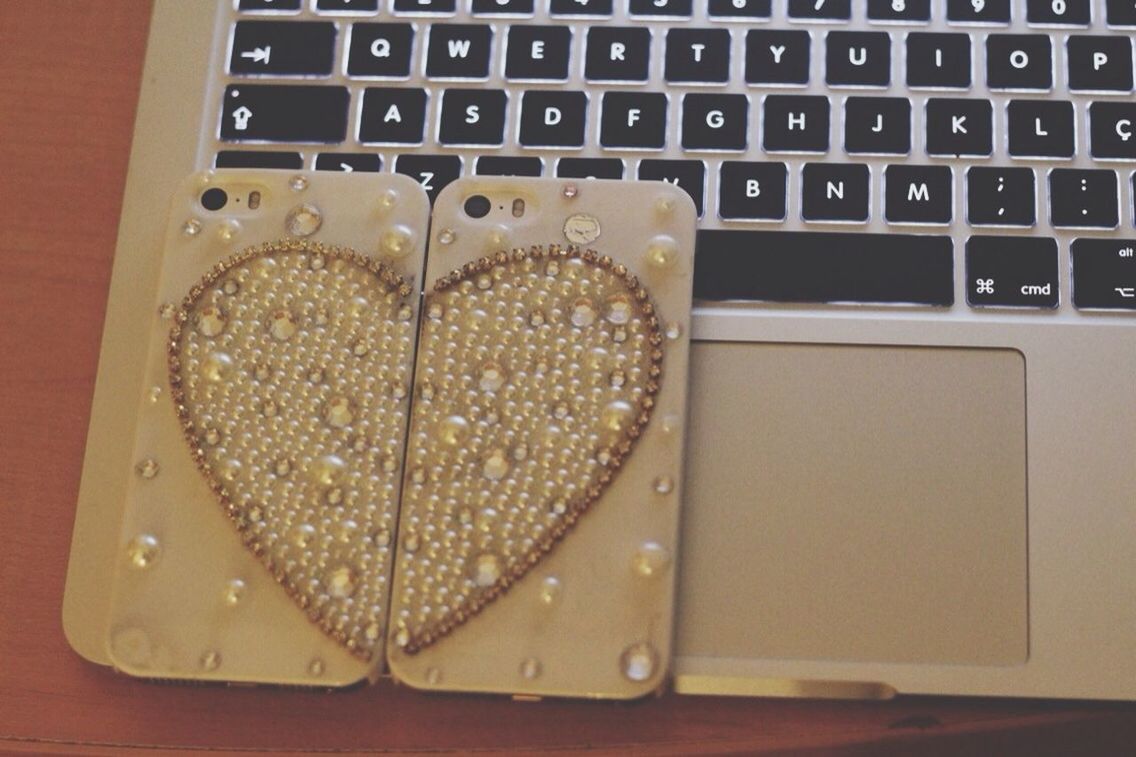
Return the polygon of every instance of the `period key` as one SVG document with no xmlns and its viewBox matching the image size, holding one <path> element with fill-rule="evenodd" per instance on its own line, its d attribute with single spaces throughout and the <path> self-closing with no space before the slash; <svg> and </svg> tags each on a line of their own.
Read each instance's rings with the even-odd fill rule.
<svg viewBox="0 0 1136 757">
<path fill-rule="evenodd" d="M 967 300 L 971 306 L 990 307 L 1056 308 L 1059 302 L 1058 249 L 1056 241 L 1052 238 L 995 236 L 973 236 L 966 242 Z"/>
<path fill-rule="evenodd" d="M 1078 309 L 1113 309 L 1136 310 L 1136 239 L 1083 238 L 1074 240 L 1070 246 L 1072 260 L 1073 302 Z"/>
</svg>

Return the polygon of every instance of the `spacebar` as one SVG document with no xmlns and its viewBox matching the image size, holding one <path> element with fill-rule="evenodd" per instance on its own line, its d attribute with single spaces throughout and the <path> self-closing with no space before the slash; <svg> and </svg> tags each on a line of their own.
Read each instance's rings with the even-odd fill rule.
<svg viewBox="0 0 1136 757">
<path fill-rule="evenodd" d="M 706 300 L 742 300 L 808 303 L 867 303 L 948 306 L 954 303 L 953 248 L 951 237 L 903 234 L 833 233 L 750 230 L 703 230 L 698 232 L 695 266 L 694 296 Z"/>
</svg>

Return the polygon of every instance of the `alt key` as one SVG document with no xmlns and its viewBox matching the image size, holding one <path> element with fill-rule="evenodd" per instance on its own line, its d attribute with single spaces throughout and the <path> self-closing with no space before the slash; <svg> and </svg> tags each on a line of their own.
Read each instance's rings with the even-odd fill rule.
<svg viewBox="0 0 1136 757">
<path fill-rule="evenodd" d="M 1084 238 L 1075 240 L 1069 245 L 1072 258 L 1073 298 L 1075 306 L 1082 309 L 1101 309 L 1136 310 L 1136 239 L 1123 239 Z"/>
<path fill-rule="evenodd" d="M 974 307 L 1056 308 L 1059 302 L 1058 247 L 1054 239 L 1044 238 L 995 236 L 973 236 L 966 243 L 967 302 Z"/>
</svg>

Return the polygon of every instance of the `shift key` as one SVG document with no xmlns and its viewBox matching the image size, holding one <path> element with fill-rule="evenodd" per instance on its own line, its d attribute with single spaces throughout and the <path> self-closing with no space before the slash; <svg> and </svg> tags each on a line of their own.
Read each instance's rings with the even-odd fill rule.
<svg viewBox="0 0 1136 757">
<path fill-rule="evenodd" d="M 344 141 L 347 132 L 348 90 L 343 86 L 271 85 L 238 84 L 228 86 L 225 91 L 220 133 L 222 140 L 233 141 L 306 143 L 336 143 Z"/>
<path fill-rule="evenodd" d="M 1073 300 L 1076 307 L 1084 309 L 1113 309 L 1136 310 L 1136 239 L 1108 239 L 1085 238 L 1074 240 L 1071 244 L 1073 287 Z"/>
</svg>

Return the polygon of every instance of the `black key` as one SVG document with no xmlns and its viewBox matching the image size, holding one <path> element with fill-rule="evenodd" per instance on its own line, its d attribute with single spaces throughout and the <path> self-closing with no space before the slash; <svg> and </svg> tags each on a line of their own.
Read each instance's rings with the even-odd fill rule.
<svg viewBox="0 0 1136 757">
<path fill-rule="evenodd" d="M 1058 248 L 1056 240 L 1049 238 L 997 236 L 973 236 L 966 242 L 966 266 L 967 300 L 971 306 L 1004 307 L 1056 308 L 1059 302 Z"/>
<path fill-rule="evenodd" d="M 987 156 L 992 153 L 993 141 L 992 121 L 993 111 L 990 100 L 935 98 L 927 100 L 925 112 L 926 132 L 926 150 L 929 155 L 948 157 L 961 156 Z"/>
<path fill-rule="evenodd" d="M 438 155 L 406 154 L 397 156 L 394 166 L 394 172 L 412 177 L 421 184 L 428 194 L 431 204 L 435 200 L 438 192 L 461 175 L 462 166 L 461 157 L 454 155 Z"/>
<path fill-rule="evenodd" d="M 325 12 L 349 14 L 356 14 L 375 13 L 378 9 L 378 0 L 316 0 L 314 9 L 318 12 Z"/>
<path fill-rule="evenodd" d="M 772 0 L 709 0 L 707 14 L 712 19 L 762 19 L 770 17 Z"/>
<path fill-rule="evenodd" d="M 425 125 L 427 94 L 424 89 L 376 88 L 364 89 L 358 136 L 360 142 L 384 144 L 420 144 L 423 140 Z"/>
<path fill-rule="evenodd" d="M 852 32 L 832 31 L 826 35 L 826 81 L 829 85 L 842 86 L 862 86 L 885 87 L 890 83 L 890 54 L 891 46 L 890 35 L 884 32 Z"/>
<path fill-rule="evenodd" d="M 443 14 L 447 15 L 455 13 L 456 7 L 456 0 L 393 0 L 393 10 L 400 13 L 417 14 Z"/>
<path fill-rule="evenodd" d="M 1116 228 L 1119 223 L 1119 186 L 1116 173 L 1110 170 L 1053 169 L 1049 173 L 1050 219 L 1053 226 L 1063 228 Z"/>
<path fill-rule="evenodd" d="M 947 15 L 948 21 L 961 23 L 992 24 L 1004 25 L 1009 23 L 1011 19 L 1010 0 L 947 0 Z"/>
<path fill-rule="evenodd" d="M 334 143 L 345 140 L 347 127 L 348 90 L 341 86 L 262 85 L 240 84 L 226 87 L 221 118 L 220 137 L 227 141 L 246 141 Z"/>
<path fill-rule="evenodd" d="M 1130 92 L 1133 88 L 1133 46 L 1131 36 L 1093 36 L 1071 35 L 1067 41 L 1068 86 L 1072 91 L 1106 92 Z"/>
<path fill-rule="evenodd" d="M 1035 190 L 1035 178 L 1033 170 L 1028 168 L 969 167 L 966 180 L 967 219 L 970 224 L 980 226 L 1031 227 L 1036 223 Z"/>
<path fill-rule="evenodd" d="M 443 92 L 439 119 L 438 142 L 447 145 L 476 146 L 497 146 L 503 144 L 505 124 L 507 99 L 504 90 L 476 89 L 448 89 Z"/>
<path fill-rule="evenodd" d="M 851 0 L 788 0 L 788 15 L 790 19 L 799 20 L 815 20 L 819 21 L 832 20 L 849 20 L 851 16 Z"/>
<path fill-rule="evenodd" d="M 634 149 L 661 149 L 665 146 L 667 119 L 667 100 L 665 94 L 658 92 L 606 92 L 603 96 L 601 117 L 600 142 L 603 147 L 609 149 L 627 148 Z"/>
<path fill-rule="evenodd" d="M 565 81 L 568 76 L 568 65 L 570 57 L 571 31 L 567 26 L 548 26 L 514 25 L 508 30 L 505 69 L 505 78 L 522 81 L 546 80 L 553 81 Z"/>
<path fill-rule="evenodd" d="M 806 30 L 766 30 L 748 30 L 746 40 L 745 80 L 748 84 L 803 85 L 809 81 L 810 35 Z"/>
<path fill-rule="evenodd" d="M 624 165 L 623 160 L 616 158 L 562 158 L 557 161 L 556 176 L 562 178 L 579 178 L 622 179 L 624 174 Z"/>
<path fill-rule="evenodd" d="M 571 16 L 602 17 L 611 16 L 613 11 L 613 0 L 550 0 L 550 14 L 554 16 Z"/>
<path fill-rule="evenodd" d="M 258 11 L 278 13 L 291 12 L 298 12 L 301 8 L 302 0 L 239 0 L 238 9 L 243 12 L 254 12 Z"/>
<path fill-rule="evenodd" d="M 643 160 L 639 162 L 637 178 L 641 180 L 661 180 L 677 185 L 690 195 L 696 206 L 698 217 L 702 217 L 704 201 L 705 166 L 701 161 L 691 160 Z"/>
<path fill-rule="evenodd" d="M 1136 27 L 1136 4 L 1129 0 L 1105 0 L 1106 4 L 1106 15 L 1108 26 L 1125 27 Z"/>
<path fill-rule="evenodd" d="M 906 36 L 906 80 L 909 87 L 967 89 L 972 84 L 971 43 L 969 34 L 947 33 L 928 33 L 914 32 Z"/>
<path fill-rule="evenodd" d="M 911 104 L 909 98 L 871 97 L 848 97 L 844 104 L 844 146 L 846 151 L 853 154 L 908 154 L 911 148 Z"/>
<path fill-rule="evenodd" d="M 992 34 L 987 36 L 986 45 L 987 83 L 991 89 L 1023 90 L 1048 90 L 1052 87 L 1053 79 L 1052 46 L 1049 35 L 1018 35 Z"/>
<path fill-rule="evenodd" d="M 526 147 L 556 147 L 577 148 L 583 145 L 586 121 L 587 99 L 585 93 L 577 91 L 547 91 L 531 90 L 523 93 L 521 102 L 519 136 L 520 144 Z"/>
<path fill-rule="evenodd" d="M 635 17 L 644 17 L 689 18 L 692 13 L 692 0 L 629 0 L 629 13 Z"/>
<path fill-rule="evenodd" d="M 907 23 L 926 22 L 930 20 L 930 0 L 868 0 L 867 15 L 869 20 L 886 22 Z"/>
<path fill-rule="evenodd" d="M 704 94 L 694 93 L 684 95 L 682 102 L 682 147 L 690 150 L 741 151 L 747 148 L 748 122 L 748 100 L 744 94 Z"/>
<path fill-rule="evenodd" d="M 488 77 L 492 31 L 489 26 L 479 25 L 435 23 L 430 25 L 429 39 L 426 60 L 426 73 L 428 77 L 460 79 L 483 79 Z"/>
<path fill-rule="evenodd" d="M 953 248 L 950 237 L 899 234 L 831 233 L 742 230 L 705 230 L 698 232 L 695 262 L 694 297 L 709 300 L 750 300 L 784 302 L 910 304 L 948 307 L 954 303 Z"/>
<path fill-rule="evenodd" d="M 668 83 L 724 83 L 728 81 L 730 68 L 730 32 L 726 29 L 706 29 L 672 28 L 667 32 L 666 41 L 664 77 Z"/>
<path fill-rule="evenodd" d="M 1026 0 L 1027 21 L 1031 24 L 1050 26 L 1089 26 L 1091 19 L 1091 7 L 1090 0 Z"/>
<path fill-rule="evenodd" d="M 471 13 L 475 15 L 490 15 L 521 16 L 532 15 L 534 11 L 534 0 L 471 0 Z"/>
<path fill-rule="evenodd" d="M 382 168 L 382 158 L 376 153 L 321 153 L 315 158 L 315 170 L 351 172 L 379 172 Z"/>
<path fill-rule="evenodd" d="M 263 21 L 240 21 L 235 24 L 228 71 L 233 74 L 294 75 L 328 75 L 332 72 L 336 34 L 335 24 L 326 22 Z"/>
<path fill-rule="evenodd" d="M 475 166 L 475 173 L 479 175 L 514 176 L 521 176 L 540 177 L 543 172 L 543 161 L 538 157 L 488 156 L 482 156 L 477 159 Z"/>
<path fill-rule="evenodd" d="M 1075 148 L 1074 113 L 1073 103 L 1066 101 L 1032 100 L 1011 100 L 1007 107 L 1008 151 L 1014 157 L 1050 158 L 1063 159 L 1072 158 Z"/>
<path fill-rule="evenodd" d="M 802 169 L 802 218 L 807 221 L 867 222 L 869 215 L 869 195 L 870 175 L 868 165 L 832 163 L 806 163 Z"/>
<path fill-rule="evenodd" d="M 885 188 L 885 218 L 890 224 L 949 224 L 953 216 L 953 185 L 951 168 L 944 166 L 889 165 L 884 170 Z"/>
<path fill-rule="evenodd" d="M 594 26 L 589 28 L 586 39 L 585 78 L 590 81 L 644 82 L 648 79 L 650 49 L 650 30 L 645 27 L 620 27 Z"/>
<path fill-rule="evenodd" d="M 412 25 L 407 23 L 357 23 L 352 25 L 350 35 L 350 44 L 347 61 L 347 72 L 349 76 L 358 76 L 388 78 L 408 78 L 410 73 L 414 31 Z"/>
<path fill-rule="evenodd" d="M 1094 158 L 1103 159 L 1136 160 L 1136 103 L 1111 101 L 1109 102 L 1092 102 L 1089 107 L 1090 133 L 1090 151 Z"/>
<path fill-rule="evenodd" d="M 297 152 L 259 151 L 230 150 L 217 152 L 213 166 L 217 168 L 254 168 L 296 170 L 303 168 L 303 157 Z"/>
<path fill-rule="evenodd" d="M 1076 239 L 1071 242 L 1073 303 L 1079 308 L 1120 309 L 1136 310 L 1136 240 L 1132 239 Z"/>
<path fill-rule="evenodd" d="M 719 171 L 718 216 L 728 220 L 757 220 L 780 221 L 786 217 L 787 180 L 787 169 L 785 163 L 763 162 L 723 161 Z"/>
<path fill-rule="evenodd" d="M 827 98 L 820 96 L 769 95 L 765 99 L 763 107 L 763 147 L 767 152 L 827 152 L 829 144 L 829 104 Z"/>
</svg>

